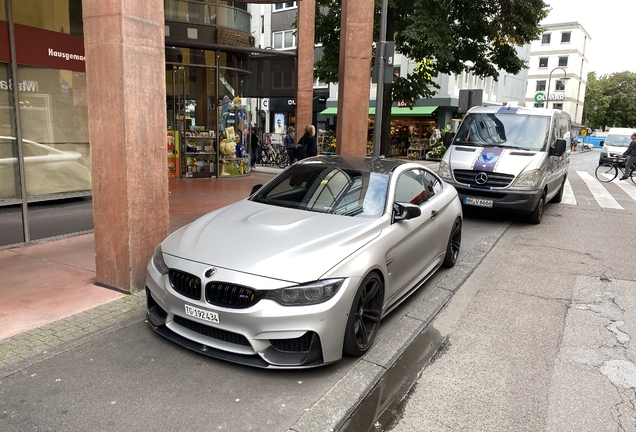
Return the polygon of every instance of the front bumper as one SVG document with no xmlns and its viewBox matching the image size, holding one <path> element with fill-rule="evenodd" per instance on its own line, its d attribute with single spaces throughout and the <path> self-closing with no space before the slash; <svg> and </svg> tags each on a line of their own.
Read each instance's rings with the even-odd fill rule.
<svg viewBox="0 0 636 432">
<path fill-rule="evenodd" d="M 187 348 L 208 356 L 241 364 L 265 368 L 310 368 L 333 362 L 341 358 L 345 327 L 358 279 L 347 279 L 333 298 L 321 304 L 308 306 L 283 306 L 272 300 L 263 299 L 248 308 L 236 309 L 212 305 L 206 302 L 204 289 L 199 299 L 188 298 L 173 289 L 166 275 L 160 274 L 149 262 L 146 281 L 148 323 L 157 333 Z M 273 284 L 284 283 L 224 269 L 218 269 L 214 279 L 230 283 L 237 283 L 257 289 L 264 286 L 271 289 Z M 182 271 L 200 277 L 204 286 L 208 281 L 203 275 L 208 266 L 190 261 L 171 258 L 170 267 L 176 266 Z M 186 304 L 218 315 L 218 324 L 185 314 Z"/>
<path fill-rule="evenodd" d="M 485 199 L 493 201 L 493 209 L 523 214 L 532 212 L 536 207 L 542 195 L 542 190 L 532 190 L 528 191 L 520 190 L 498 189 L 485 189 L 473 188 L 453 183 L 453 185 L 458 192 L 460 202 L 465 205 L 465 198 Z"/>
</svg>

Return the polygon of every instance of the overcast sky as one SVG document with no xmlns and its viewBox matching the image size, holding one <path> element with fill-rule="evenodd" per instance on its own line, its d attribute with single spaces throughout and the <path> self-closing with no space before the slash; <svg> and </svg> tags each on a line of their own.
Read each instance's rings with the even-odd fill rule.
<svg viewBox="0 0 636 432">
<path fill-rule="evenodd" d="M 636 4 L 635 0 L 543 0 L 553 8 L 542 24 L 554 24 L 568 22 L 577 22 L 582 25 L 592 39 L 586 52 L 589 61 L 588 66 L 588 72 L 596 72 L 597 76 L 625 71 L 636 72 L 636 31 L 634 7 Z"/>
</svg>

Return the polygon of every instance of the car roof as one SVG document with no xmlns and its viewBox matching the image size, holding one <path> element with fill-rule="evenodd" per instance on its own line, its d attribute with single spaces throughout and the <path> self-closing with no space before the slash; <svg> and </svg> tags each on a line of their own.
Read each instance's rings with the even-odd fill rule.
<svg viewBox="0 0 636 432">
<path fill-rule="evenodd" d="M 512 114 L 529 115 L 546 116 L 550 116 L 555 113 L 560 114 L 562 110 L 529 107 L 507 106 L 492 106 L 490 107 L 474 107 L 469 110 L 468 113 L 503 113 Z"/>
<path fill-rule="evenodd" d="M 399 167 L 406 165 L 412 165 L 420 167 L 424 167 L 423 165 L 414 163 L 408 160 L 391 158 L 377 157 L 351 156 L 329 155 L 322 155 L 301 160 L 299 164 L 319 164 L 335 168 L 389 174 Z"/>
</svg>

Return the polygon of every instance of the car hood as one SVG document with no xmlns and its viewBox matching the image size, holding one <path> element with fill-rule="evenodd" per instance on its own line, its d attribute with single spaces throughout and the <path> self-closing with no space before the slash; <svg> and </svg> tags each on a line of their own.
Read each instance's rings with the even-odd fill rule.
<svg viewBox="0 0 636 432">
<path fill-rule="evenodd" d="M 476 147 L 472 146 L 452 145 L 444 156 L 444 160 L 449 163 L 451 170 L 470 170 L 503 173 L 516 176 L 525 171 L 540 166 L 541 159 L 545 156 L 545 152 L 514 149 L 508 149 L 497 147 Z"/>
<path fill-rule="evenodd" d="M 243 200 L 208 214 L 175 232 L 163 242 L 162 249 L 164 253 L 204 264 L 297 283 L 317 280 L 330 269 L 380 234 L 382 225 L 381 219 L 333 215 L 266 205 L 247 200 Z"/>
</svg>

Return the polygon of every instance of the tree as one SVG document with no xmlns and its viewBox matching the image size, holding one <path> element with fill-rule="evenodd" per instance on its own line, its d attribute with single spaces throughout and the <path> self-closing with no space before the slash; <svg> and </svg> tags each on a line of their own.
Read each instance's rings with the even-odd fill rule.
<svg viewBox="0 0 636 432">
<path fill-rule="evenodd" d="M 588 73 L 584 109 L 586 126 L 596 129 L 605 129 L 609 127 L 636 127 L 636 73 L 626 71 L 607 75 L 597 78 L 594 72 Z"/>
<path fill-rule="evenodd" d="M 541 33 L 539 22 L 548 15 L 548 5 L 542 0 L 491 0 L 487 2 L 477 2 L 473 0 L 388 0 L 387 27 L 387 40 L 396 40 L 396 51 L 417 62 L 417 67 L 406 75 L 396 79 L 385 87 L 384 107 L 390 107 L 395 99 L 403 102 L 411 107 L 417 99 L 432 97 L 439 87 L 433 80 L 439 73 L 456 74 L 466 71 L 478 76 L 498 78 L 499 69 L 515 74 L 527 65 L 517 56 L 517 48 L 539 38 Z M 333 83 L 338 81 L 339 39 L 341 0 L 316 0 L 316 42 L 323 44 L 323 56 L 316 64 L 316 75 L 321 81 Z M 381 154 L 389 154 L 390 109 L 383 109 Z M 376 0 L 376 41 L 379 34 L 381 0 Z"/>
</svg>

